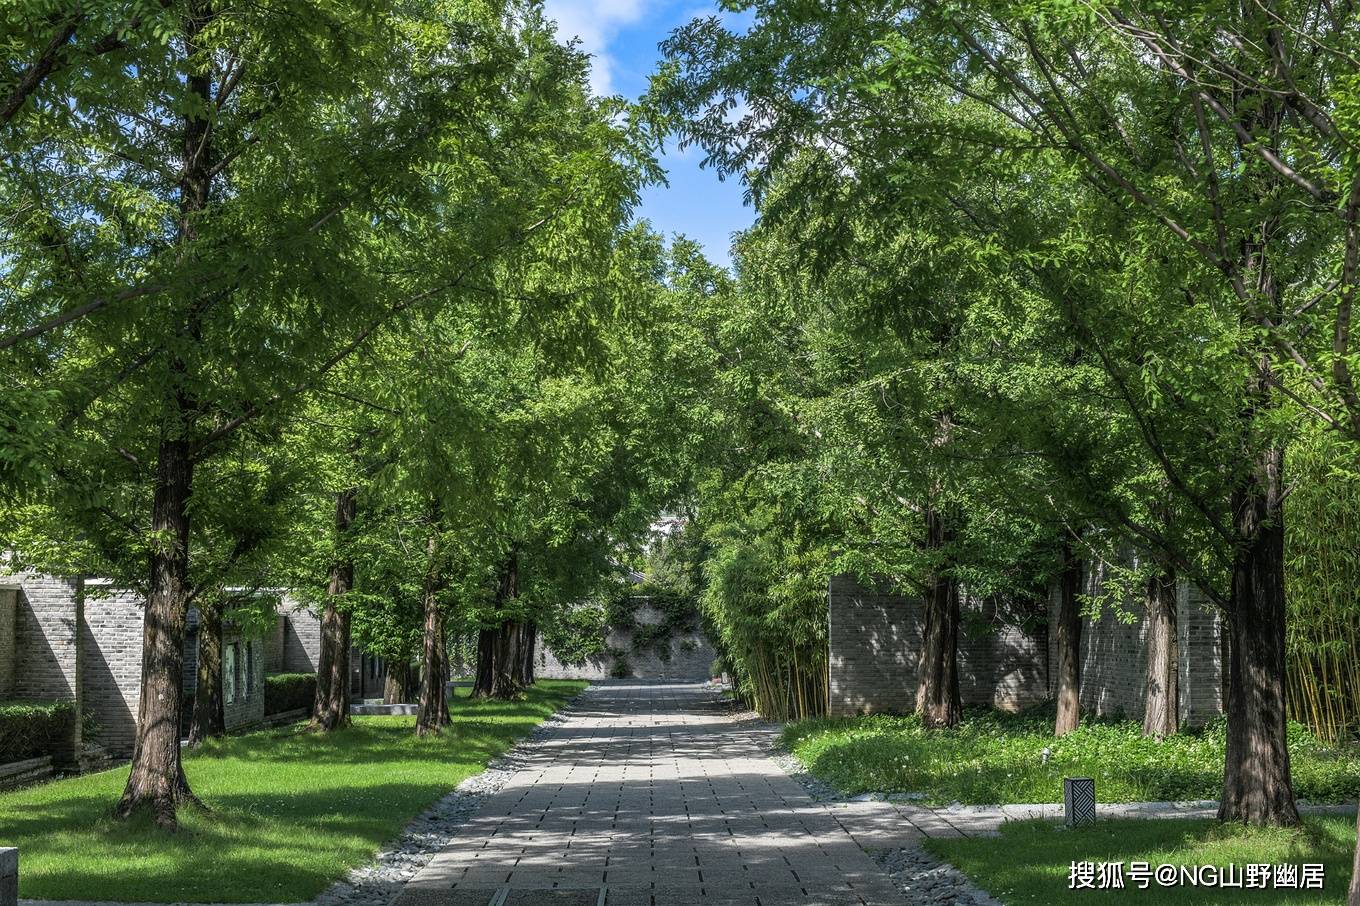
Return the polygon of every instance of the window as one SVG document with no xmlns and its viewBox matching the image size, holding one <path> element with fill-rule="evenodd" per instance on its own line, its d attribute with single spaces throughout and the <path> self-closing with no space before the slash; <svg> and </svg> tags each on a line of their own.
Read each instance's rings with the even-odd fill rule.
<svg viewBox="0 0 1360 906">
<path fill-rule="evenodd" d="M 253 641 L 246 642 L 245 655 L 244 696 L 248 701 L 255 686 L 255 645 Z"/>
<path fill-rule="evenodd" d="M 224 652 L 223 671 L 224 700 L 228 704 L 234 703 L 237 699 L 239 684 L 239 643 L 232 643 L 227 645 Z"/>
</svg>

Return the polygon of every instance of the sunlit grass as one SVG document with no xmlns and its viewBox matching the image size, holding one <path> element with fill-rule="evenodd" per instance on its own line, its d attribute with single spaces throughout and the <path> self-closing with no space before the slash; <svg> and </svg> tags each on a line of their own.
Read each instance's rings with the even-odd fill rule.
<svg viewBox="0 0 1360 906">
<path fill-rule="evenodd" d="M 1003 825 L 1000 838 L 928 839 L 926 848 L 963 870 L 975 882 L 1006 904 L 1095 904 L 1109 902 L 1179 906 L 1244 903 L 1277 906 L 1345 902 L 1355 838 L 1355 823 L 1351 818 L 1309 818 L 1301 830 L 1250 828 L 1207 820 L 1177 820 L 1161 819 L 1102 821 L 1089 828 L 1069 830 L 1051 822 L 1014 822 Z M 1147 862 L 1154 869 L 1158 864 L 1236 866 L 1316 863 L 1324 864 L 1324 890 L 1220 888 L 1160 887 L 1154 879 L 1146 890 L 1133 886 L 1126 873 L 1130 861 Z M 1125 890 L 1068 889 L 1072 862 L 1124 863 Z"/>
<path fill-rule="evenodd" d="M 1217 799 L 1221 793 L 1226 738 L 1221 721 L 1201 732 L 1180 734 L 1160 741 L 1142 736 L 1140 724 L 1130 721 L 1087 721 L 1074 732 L 1054 739 L 1051 713 L 1017 715 L 970 709 L 958 729 L 925 731 L 918 717 L 881 716 L 800 722 L 785 728 L 784 743 L 813 774 L 846 793 L 873 791 L 921 793 L 929 803 L 995 804 L 1061 802 L 1063 777 L 1094 777 L 1099 802 Z M 1297 723 L 1290 728 L 1291 769 L 1297 797 L 1314 802 L 1345 802 L 1360 796 L 1360 749 L 1327 747 Z"/>
<path fill-rule="evenodd" d="M 470 701 L 467 688 L 456 690 L 453 728 L 438 739 L 415 739 L 413 717 L 359 717 L 351 729 L 324 736 L 287 728 L 228 738 L 186 758 L 185 769 L 192 788 L 211 810 L 181 809 L 179 831 L 168 835 L 146 820 L 118 821 L 110 813 L 126 781 L 127 767 L 0 794 L 0 845 L 20 847 L 20 896 L 32 898 L 172 902 L 299 902 L 311 899 L 351 868 L 370 860 L 408 821 L 531 730 L 586 684 L 572 681 L 542 681 L 518 702 Z"/>
</svg>

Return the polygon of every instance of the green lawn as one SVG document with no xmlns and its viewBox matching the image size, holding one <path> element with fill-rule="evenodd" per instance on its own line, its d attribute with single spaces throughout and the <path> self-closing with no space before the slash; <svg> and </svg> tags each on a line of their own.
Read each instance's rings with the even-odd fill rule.
<svg viewBox="0 0 1360 906">
<path fill-rule="evenodd" d="M 468 701 L 466 688 L 457 690 L 453 728 L 441 738 L 417 740 L 412 732 L 414 717 L 360 717 L 351 729 L 327 736 L 298 732 L 296 727 L 227 738 L 186 759 L 185 769 L 191 785 L 212 811 L 182 810 L 180 831 L 169 835 L 145 820 L 118 822 L 110 814 L 127 778 L 127 767 L 0 794 L 0 844 L 21 847 L 21 897 L 88 900 L 288 903 L 309 900 L 352 867 L 366 862 L 414 816 L 506 749 L 587 684 L 569 681 L 542 681 L 519 702 Z"/>
<path fill-rule="evenodd" d="M 1355 823 L 1351 818 L 1310 818 L 1300 830 L 1253 829 L 1206 820 L 1159 819 L 1104 821 L 1085 829 L 1069 830 L 1048 821 L 1013 822 L 1002 826 L 1001 838 L 928 839 L 926 847 L 961 870 L 1004 904 L 1083 904 L 1115 901 L 1146 906 L 1237 903 L 1285 906 L 1292 904 L 1341 904 L 1345 901 L 1355 837 Z M 1323 863 L 1324 890 L 1160 887 L 1154 879 L 1146 891 L 1129 882 L 1128 862 L 1147 862 L 1155 870 L 1156 865 L 1227 865 Z M 1126 887 L 1122 890 L 1069 889 L 1072 862 L 1123 862 Z"/>
<path fill-rule="evenodd" d="M 784 743 L 812 774 L 844 792 L 891 791 L 924 793 L 928 803 L 992 804 L 1061 802 L 1063 777 L 1094 777 L 1099 802 L 1217 799 L 1221 791 L 1225 739 L 1221 721 L 1200 733 L 1184 733 L 1160 742 L 1141 736 L 1141 725 L 1130 721 L 1089 722 L 1061 739 L 1052 737 L 1052 714 L 1041 712 L 1019 715 L 969 709 L 961 726 L 947 731 L 924 731 L 918 718 L 882 716 L 800 722 L 784 728 Z M 1314 802 L 1345 802 L 1360 796 L 1360 749 L 1354 746 L 1339 750 L 1328 748 L 1298 724 L 1290 727 L 1291 768 L 1297 797 Z M 1051 751 L 1046 764 L 1041 756 L 1045 747 Z"/>
</svg>

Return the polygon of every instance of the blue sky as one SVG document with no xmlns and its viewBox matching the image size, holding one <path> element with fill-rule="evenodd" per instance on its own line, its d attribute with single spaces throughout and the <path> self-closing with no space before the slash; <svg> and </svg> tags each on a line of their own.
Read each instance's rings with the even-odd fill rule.
<svg viewBox="0 0 1360 906">
<path fill-rule="evenodd" d="M 558 22 L 561 39 L 579 37 L 583 49 L 592 55 L 592 84 L 597 94 L 618 94 L 634 99 L 646 90 L 648 77 L 660 56 L 657 46 L 673 29 L 695 17 L 718 12 L 714 3 L 698 0 L 545 0 L 546 13 Z M 670 147 L 661 162 L 668 172 L 669 185 L 653 187 L 645 192 L 639 214 L 666 236 L 681 233 L 702 244 L 710 260 L 730 266 L 729 246 L 731 233 L 751 225 L 755 211 L 742 203 L 742 186 L 734 178 L 721 182 L 713 171 L 699 168 L 702 153 L 693 147 L 682 152 Z"/>
</svg>

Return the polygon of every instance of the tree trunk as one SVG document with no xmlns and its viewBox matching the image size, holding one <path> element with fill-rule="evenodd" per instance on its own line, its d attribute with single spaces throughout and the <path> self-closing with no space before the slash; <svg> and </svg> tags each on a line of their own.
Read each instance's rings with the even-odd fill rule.
<svg viewBox="0 0 1360 906">
<path fill-rule="evenodd" d="M 190 747 L 197 747 L 210 738 L 224 736 L 225 730 L 222 666 L 223 632 L 223 611 L 221 599 L 209 596 L 200 604 L 196 680 L 192 719 L 188 738 Z"/>
<path fill-rule="evenodd" d="M 130 775 L 115 812 L 122 818 L 141 810 L 149 810 L 161 826 L 173 830 L 177 824 L 176 807 L 182 802 L 196 802 L 183 771 L 179 736 L 183 671 L 183 646 L 186 626 L 189 554 L 189 518 L 187 508 L 192 486 L 192 466 L 188 442 L 182 437 L 163 437 L 159 445 L 153 504 L 152 537 L 161 540 L 151 550 L 148 594 L 145 606 L 140 693 L 136 734 Z"/>
<path fill-rule="evenodd" d="M 1231 597 L 1228 726 L 1223 795 L 1218 818 L 1261 825 L 1295 826 L 1300 822 L 1291 783 L 1285 711 L 1286 600 L 1284 582 L 1284 515 L 1282 501 L 1284 449 L 1274 446 L 1260 454 L 1254 474 L 1234 492 L 1231 501 L 1239 543 L 1233 557 Z"/>
<path fill-rule="evenodd" d="M 519 664 L 517 675 L 520 685 L 525 688 L 532 686 L 535 681 L 535 669 L 534 658 L 537 636 L 537 630 L 536 623 L 531 620 L 523 624 L 519 653 Z"/>
<path fill-rule="evenodd" d="M 444 616 L 439 606 L 438 595 L 442 585 L 436 524 L 432 530 L 427 546 L 428 564 L 423 590 L 424 627 L 423 640 L 423 663 L 417 720 L 415 730 L 417 736 L 436 734 L 451 723 L 446 697 L 447 667 L 447 648 L 444 627 Z"/>
<path fill-rule="evenodd" d="M 388 663 L 384 686 L 383 700 L 385 704 L 409 704 L 415 702 L 418 692 L 418 682 L 409 658 L 403 657 Z"/>
<path fill-rule="evenodd" d="M 522 692 L 521 678 L 525 669 L 520 660 L 523 647 L 523 625 L 515 620 L 503 619 L 495 629 L 483 629 L 479 633 L 477 673 L 472 694 L 477 697 L 487 697 L 506 700 L 517 698 Z M 497 610 L 501 610 L 518 596 L 517 553 L 512 551 L 501 570 L 497 592 Z"/>
<path fill-rule="evenodd" d="M 490 697 L 494 683 L 497 629 L 482 628 L 478 631 L 477 658 L 473 685 L 471 693 L 473 697 Z"/>
<path fill-rule="evenodd" d="M 1083 563 L 1075 555 L 1070 543 L 1065 543 L 1062 552 L 1063 562 L 1059 582 L 1059 608 L 1056 623 L 1057 673 L 1057 714 L 1055 724 L 1055 735 L 1061 736 L 1077 728 L 1080 718 L 1080 684 L 1082 617 L 1078 598 L 1083 575 Z"/>
<path fill-rule="evenodd" d="M 523 672 L 522 660 L 524 648 L 524 625 L 517 621 L 507 620 L 498 627 L 494 639 L 494 653 L 490 697 L 505 700 L 517 699 L 523 692 L 523 686 L 520 680 Z"/>
<path fill-rule="evenodd" d="M 183 645 L 186 629 L 189 564 L 189 525 L 188 504 L 192 491 L 193 464 L 189 435 L 198 404 L 189 391 L 188 366 L 182 356 L 172 352 L 168 367 L 175 384 L 166 399 L 173 414 L 161 428 L 154 484 L 148 594 L 144 612 L 143 644 L 137 727 L 130 774 L 115 812 L 121 818 L 148 809 L 160 826 L 173 830 L 177 825 L 177 805 L 182 802 L 199 803 L 190 790 L 182 765 L 179 741 L 183 679 Z M 185 91 L 198 102 L 186 108 L 181 141 L 178 241 L 183 245 L 197 239 L 195 217 L 206 208 L 211 195 L 214 150 L 207 112 L 213 97 L 211 69 L 205 66 L 186 74 Z M 191 56 L 199 50 L 198 36 L 212 23 L 212 7 L 202 0 L 189 0 L 181 24 L 186 49 Z M 192 313 L 185 320 L 180 338 L 193 344 L 200 340 L 200 323 Z"/>
<path fill-rule="evenodd" d="M 356 514 L 357 489 L 349 488 L 337 494 L 335 524 L 340 553 L 332 567 L 327 600 L 321 622 L 318 674 L 311 729 L 329 732 L 349 725 L 351 628 L 350 617 L 343 598 L 353 587 L 353 565 L 345 548 L 345 539 Z"/>
<path fill-rule="evenodd" d="M 1179 732 L 1179 650 L 1176 591 L 1177 585 L 1175 573 L 1168 568 L 1148 579 L 1146 599 L 1148 623 L 1146 643 L 1146 685 L 1143 735 L 1160 739 Z"/>
<path fill-rule="evenodd" d="M 953 539 L 942 515 L 932 508 L 927 511 L 927 546 L 941 561 L 934 567 L 930 588 L 925 599 L 923 646 L 920 660 L 917 705 L 924 726 L 931 728 L 954 727 L 961 721 L 961 697 L 959 687 L 957 650 L 960 618 L 959 585 L 943 558 L 949 557 L 946 548 Z"/>
</svg>

